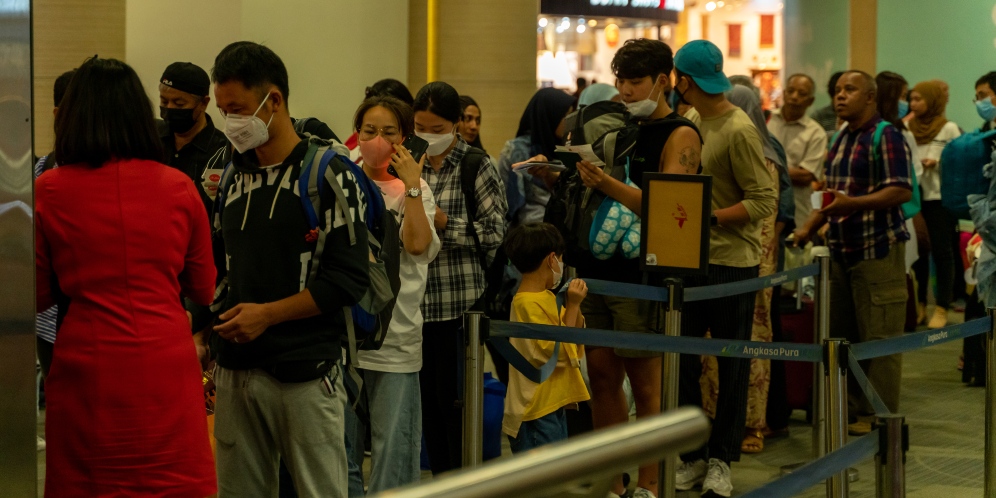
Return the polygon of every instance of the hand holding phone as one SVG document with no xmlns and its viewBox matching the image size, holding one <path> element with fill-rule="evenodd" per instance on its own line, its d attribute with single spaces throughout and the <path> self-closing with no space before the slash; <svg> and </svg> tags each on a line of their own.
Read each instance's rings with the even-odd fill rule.
<svg viewBox="0 0 996 498">
<path fill-rule="evenodd" d="M 421 160 L 428 147 L 428 142 L 413 134 L 407 137 L 401 145 L 403 147 L 408 151 L 415 163 L 421 165 Z M 399 179 L 400 177 L 392 159 L 392 164 L 388 166 L 387 172 L 391 175 Z"/>
<path fill-rule="evenodd" d="M 416 161 L 408 149 L 401 145 L 394 144 L 395 153 L 391 155 L 388 173 L 403 181 L 407 188 L 418 188 L 421 184 L 421 176 L 422 170 L 426 157 L 424 153 L 421 156 L 420 160 Z"/>
</svg>

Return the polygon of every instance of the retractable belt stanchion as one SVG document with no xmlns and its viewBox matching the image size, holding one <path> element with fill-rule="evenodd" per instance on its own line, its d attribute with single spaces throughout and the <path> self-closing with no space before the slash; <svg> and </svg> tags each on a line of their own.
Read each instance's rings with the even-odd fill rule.
<svg viewBox="0 0 996 498">
<path fill-rule="evenodd" d="M 678 408 L 679 370 L 680 355 L 676 353 L 663 353 L 661 376 L 661 413 Z M 681 315 L 683 299 L 683 284 L 681 279 L 675 278 L 668 278 L 664 283 L 668 290 L 668 300 L 666 304 L 665 335 L 675 337 L 681 334 Z M 657 498 L 675 498 L 676 488 L 676 458 L 666 458 L 659 463 L 658 489 Z"/>
<path fill-rule="evenodd" d="M 824 340 L 824 361 L 823 368 L 825 388 L 826 434 L 826 454 L 844 447 L 845 442 L 847 422 L 847 404 L 846 395 L 848 343 L 843 339 L 836 338 Z M 848 471 L 846 469 L 826 480 L 827 498 L 844 498 L 848 496 Z"/>
<path fill-rule="evenodd" d="M 905 486 L 905 458 L 908 447 L 908 427 L 903 416 L 892 414 L 881 414 L 877 416 L 876 427 L 879 431 L 879 451 L 876 456 L 876 498 L 902 498 L 906 497 Z"/>
<path fill-rule="evenodd" d="M 829 249 L 824 246 L 817 246 L 813 248 L 814 262 L 819 265 L 820 271 L 816 281 L 814 312 L 814 344 L 823 344 L 829 337 L 830 305 L 830 286 L 829 282 L 830 264 Z M 812 427 L 812 446 L 813 460 L 818 459 L 825 455 L 826 449 L 824 390 L 822 363 L 816 363 L 813 368 L 812 401 L 811 407 Z M 781 466 L 781 474 L 788 474 L 807 464 L 807 461 Z M 801 281 L 797 295 L 801 296 Z"/>
<path fill-rule="evenodd" d="M 462 461 L 464 469 L 480 466 L 483 458 L 483 382 L 482 378 L 484 351 L 484 342 L 487 332 L 483 329 L 485 322 L 485 318 L 482 312 L 472 311 L 464 314 L 464 326 L 466 342 L 463 407 L 463 454 Z"/>
<path fill-rule="evenodd" d="M 988 309 L 988 314 L 992 322 L 986 342 L 986 377 L 987 375 L 985 402 L 985 439 L 984 496 L 988 498 L 996 497 L 996 406 L 993 405 L 996 401 L 996 367 L 993 363 L 996 359 L 996 307 Z"/>
<path fill-rule="evenodd" d="M 829 250 L 826 246 L 814 247 L 815 261 L 819 264 L 820 272 L 817 281 L 814 326 L 815 344 L 823 344 L 829 337 L 830 305 L 830 261 Z M 812 404 L 813 440 L 814 460 L 822 457 L 825 453 L 826 445 L 824 397 L 824 387 L 819 369 L 820 365 L 816 364 L 814 368 L 813 397 Z"/>
</svg>

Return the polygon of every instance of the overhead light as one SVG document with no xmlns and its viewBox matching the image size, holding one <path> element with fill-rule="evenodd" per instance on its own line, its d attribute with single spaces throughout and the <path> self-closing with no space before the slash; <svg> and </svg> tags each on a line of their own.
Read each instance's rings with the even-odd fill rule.
<svg viewBox="0 0 996 498">
<path fill-rule="evenodd" d="M 545 18 L 540 18 L 538 23 L 539 27 L 544 28 L 548 25 L 548 19 L 544 17 Z"/>
<path fill-rule="evenodd" d="M 580 34 L 585 32 L 586 30 L 586 26 L 583 24 L 577 26 L 576 31 Z"/>
<path fill-rule="evenodd" d="M 717 7 L 719 8 L 723 8 L 725 5 L 726 4 L 722 1 L 718 1 L 716 4 Z"/>
<path fill-rule="evenodd" d="M 715 10 L 716 8 L 716 3 L 711 1 L 705 5 L 705 9 L 710 12 Z"/>
<path fill-rule="evenodd" d="M 578 18 L 577 23 L 577 24 L 582 25 L 580 24 L 585 24 L 585 20 L 582 16 L 582 18 Z"/>
<path fill-rule="evenodd" d="M 596 20 L 593 19 L 588 21 L 588 26 L 591 27 L 596 27 L 598 23 L 597 20 Z"/>
</svg>

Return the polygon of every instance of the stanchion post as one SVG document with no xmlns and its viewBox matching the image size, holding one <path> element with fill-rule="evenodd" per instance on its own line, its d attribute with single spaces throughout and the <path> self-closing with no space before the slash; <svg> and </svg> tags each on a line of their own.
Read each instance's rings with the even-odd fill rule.
<svg viewBox="0 0 996 498">
<path fill-rule="evenodd" d="M 908 427 L 903 416 L 894 414 L 878 414 L 876 423 L 876 427 L 879 431 L 879 450 L 876 456 L 876 498 L 902 498 L 906 497 L 905 488 L 905 457 L 909 447 L 908 438 Z"/>
<path fill-rule="evenodd" d="M 814 344 L 823 344 L 829 337 L 830 305 L 830 260 L 829 251 L 826 246 L 814 247 L 815 260 L 819 266 L 820 272 L 817 279 L 814 321 Z M 812 434 L 814 459 L 824 456 L 826 447 L 825 428 L 824 389 L 819 365 L 815 365 L 814 370 L 812 413 L 813 432 Z"/>
<path fill-rule="evenodd" d="M 661 374 L 661 413 L 678 408 L 679 372 L 679 365 L 680 357 L 678 353 L 669 352 L 663 354 Z M 667 278 L 664 283 L 668 290 L 668 302 L 666 303 L 665 332 L 666 336 L 676 337 L 681 335 L 681 314 L 683 303 L 683 281 L 679 278 Z M 676 488 L 676 458 L 666 458 L 659 463 L 658 474 L 658 498 L 675 498 Z"/>
<path fill-rule="evenodd" d="M 464 314 L 464 326 L 466 342 L 464 385 L 463 424 L 463 452 L 462 461 L 464 469 L 480 466 L 483 459 L 483 377 L 484 337 L 486 333 L 482 329 L 485 321 L 483 312 L 471 311 Z"/>
<path fill-rule="evenodd" d="M 984 496 L 989 497 L 996 496 L 996 406 L 993 405 L 996 401 L 996 367 L 993 363 L 996 359 L 996 308 L 990 307 L 987 312 L 991 320 L 991 326 L 986 343 L 986 352 L 987 376 L 985 402 L 985 445 Z"/>
<path fill-rule="evenodd" d="M 824 340 L 824 367 L 826 435 L 826 454 L 843 447 L 845 443 L 847 420 L 847 407 L 846 392 L 848 343 L 843 339 L 836 338 Z M 848 496 L 848 469 L 837 473 L 826 480 L 827 498 L 844 498 Z"/>
</svg>

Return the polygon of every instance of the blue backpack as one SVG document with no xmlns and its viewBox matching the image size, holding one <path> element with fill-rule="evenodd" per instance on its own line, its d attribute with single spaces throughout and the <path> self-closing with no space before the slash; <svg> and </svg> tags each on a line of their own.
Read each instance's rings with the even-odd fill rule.
<svg viewBox="0 0 996 498">
<path fill-rule="evenodd" d="M 347 156 L 334 150 L 333 143 L 318 139 L 310 139 L 308 150 L 302 163 L 302 170 L 298 179 L 298 191 L 304 212 L 312 229 L 310 240 L 316 243 L 313 259 L 321 259 L 328 227 L 323 227 L 318 213 L 322 212 L 321 197 L 326 182 L 333 188 L 338 208 L 349 218 L 350 210 L 344 193 L 336 175 L 344 171 L 342 166 L 329 167 L 336 156 L 353 175 L 362 194 L 365 208 L 361 215 L 367 227 L 371 260 L 369 268 L 370 286 L 358 303 L 344 309 L 347 336 L 344 341 L 351 358 L 355 361 L 357 350 L 378 350 L 383 343 L 387 333 L 400 287 L 400 253 L 401 249 L 399 225 L 394 215 L 386 209 L 382 194 L 376 184 Z M 215 229 L 220 231 L 221 217 L 234 169 L 230 161 L 223 170 L 216 205 Z M 346 223 L 351 245 L 357 243 L 353 223 Z M 308 276 L 309 281 L 316 277 L 319 265 L 314 264 Z"/>
<path fill-rule="evenodd" d="M 941 205 L 960 219 L 971 219 L 967 197 L 974 194 L 985 195 L 988 191 L 990 183 L 983 173 L 984 167 L 992 162 L 993 141 L 996 137 L 996 130 L 984 132 L 977 130 L 970 133 L 963 134 L 946 145 L 941 156 Z"/>
</svg>

